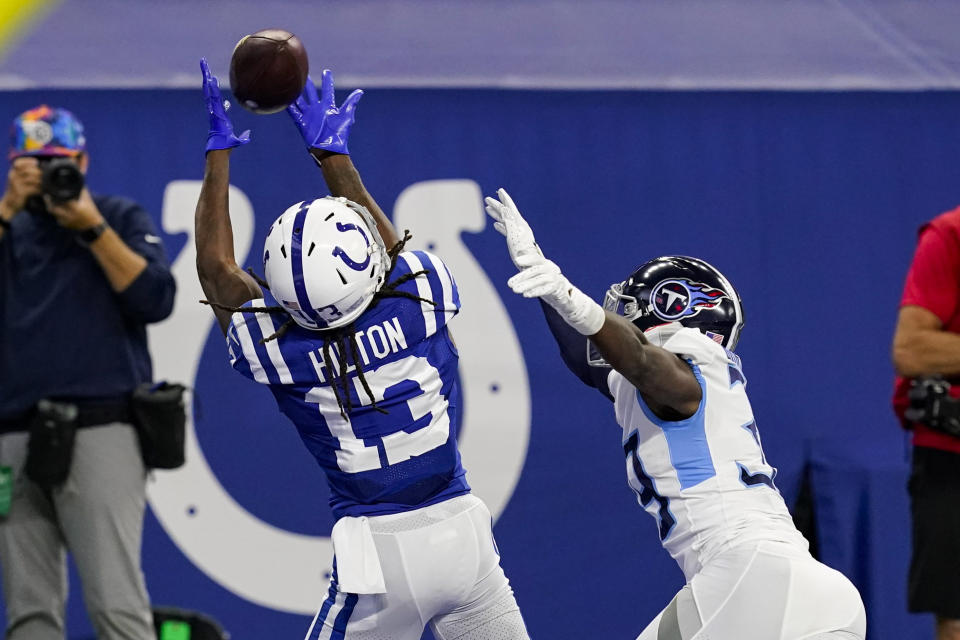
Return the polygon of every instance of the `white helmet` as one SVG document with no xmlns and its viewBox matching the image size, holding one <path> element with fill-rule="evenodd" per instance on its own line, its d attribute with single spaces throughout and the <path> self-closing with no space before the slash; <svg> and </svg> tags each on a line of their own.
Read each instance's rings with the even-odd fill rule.
<svg viewBox="0 0 960 640">
<path fill-rule="evenodd" d="M 365 208 L 345 198 L 326 197 L 298 203 L 290 207 L 272 224 L 265 240 L 263 258 L 265 278 L 272 295 L 301 327 L 316 330 L 336 328 L 349 324 L 365 310 L 384 281 L 389 265 L 389 258 L 372 216 Z"/>
</svg>

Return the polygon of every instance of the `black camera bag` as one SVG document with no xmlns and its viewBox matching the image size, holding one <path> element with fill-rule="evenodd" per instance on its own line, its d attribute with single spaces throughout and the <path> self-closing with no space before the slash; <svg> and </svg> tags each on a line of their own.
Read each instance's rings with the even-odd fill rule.
<svg viewBox="0 0 960 640">
<path fill-rule="evenodd" d="M 74 403 L 56 402 L 44 399 L 39 401 L 30 423 L 28 445 L 24 471 L 27 477 L 42 488 L 48 489 L 61 485 L 68 477 L 72 461 L 78 418 L 78 407 Z"/>
<path fill-rule="evenodd" d="M 185 432 L 186 412 L 183 395 L 187 387 L 176 383 L 143 383 L 134 390 L 131 402 L 143 460 L 146 467 L 150 469 L 174 469 L 183 465 L 185 460 Z"/>
</svg>

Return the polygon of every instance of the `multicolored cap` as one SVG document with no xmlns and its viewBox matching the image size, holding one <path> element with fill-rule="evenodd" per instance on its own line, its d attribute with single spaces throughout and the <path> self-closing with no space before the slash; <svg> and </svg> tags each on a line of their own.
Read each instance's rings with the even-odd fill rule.
<svg viewBox="0 0 960 640">
<path fill-rule="evenodd" d="M 11 146 L 8 156 L 10 160 L 23 156 L 75 156 L 85 151 L 86 147 L 83 125 L 72 113 L 64 109 L 52 108 L 46 105 L 41 105 L 23 113 L 14 120 L 10 130 Z"/>
</svg>

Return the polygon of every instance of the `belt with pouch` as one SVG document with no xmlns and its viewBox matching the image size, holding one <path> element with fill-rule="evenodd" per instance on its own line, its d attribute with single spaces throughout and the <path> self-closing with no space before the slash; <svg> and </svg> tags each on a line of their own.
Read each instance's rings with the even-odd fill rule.
<svg viewBox="0 0 960 640">
<path fill-rule="evenodd" d="M 106 398 L 51 398 L 53 402 L 72 404 L 76 405 L 77 409 L 76 428 L 97 426 L 116 422 L 127 423 L 133 423 L 133 414 L 128 396 L 117 396 Z M 14 416 L 0 419 L 0 434 L 29 431 L 36 409 L 32 409 Z"/>
</svg>

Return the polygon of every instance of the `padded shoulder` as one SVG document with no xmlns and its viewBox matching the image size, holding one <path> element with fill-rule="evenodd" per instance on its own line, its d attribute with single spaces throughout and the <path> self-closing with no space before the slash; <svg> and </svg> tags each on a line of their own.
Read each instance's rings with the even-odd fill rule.
<svg viewBox="0 0 960 640">
<path fill-rule="evenodd" d="M 726 352 L 722 346 L 709 338 L 698 330 L 691 328 L 681 328 L 662 344 L 663 348 L 697 365 L 704 365 L 718 358 L 726 359 Z"/>
</svg>

